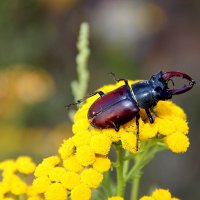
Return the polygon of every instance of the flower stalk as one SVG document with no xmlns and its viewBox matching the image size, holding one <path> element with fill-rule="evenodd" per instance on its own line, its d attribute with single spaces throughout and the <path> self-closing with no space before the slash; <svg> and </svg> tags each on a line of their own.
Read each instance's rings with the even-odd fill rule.
<svg viewBox="0 0 200 200">
<path fill-rule="evenodd" d="M 123 158 L 123 151 L 120 145 L 115 145 L 117 156 L 117 164 L 116 168 L 117 174 L 117 195 L 122 196 L 124 195 L 124 190 L 125 186 L 124 177 L 123 175 L 124 171 L 122 170 L 124 170 L 123 166 L 124 168 L 123 161 L 124 163 Z"/>
</svg>

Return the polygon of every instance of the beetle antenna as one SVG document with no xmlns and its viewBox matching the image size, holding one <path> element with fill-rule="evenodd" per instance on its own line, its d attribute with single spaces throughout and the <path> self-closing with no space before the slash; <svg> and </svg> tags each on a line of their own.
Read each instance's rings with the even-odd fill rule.
<svg viewBox="0 0 200 200">
<path fill-rule="evenodd" d="M 118 82 L 118 78 L 117 80 L 115 73 L 111 72 L 107 73 L 110 75 L 111 75 L 114 80 L 114 81 Z"/>
</svg>

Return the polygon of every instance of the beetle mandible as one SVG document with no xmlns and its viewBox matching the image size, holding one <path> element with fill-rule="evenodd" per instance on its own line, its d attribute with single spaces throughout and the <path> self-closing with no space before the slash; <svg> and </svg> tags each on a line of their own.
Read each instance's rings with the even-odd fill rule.
<svg viewBox="0 0 200 200">
<path fill-rule="evenodd" d="M 128 80 L 124 79 L 117 79 L 113 73 L 110 74 L 114 76 L 115 82 L 124 81 L 124 85 L 112 91 L 105 94 L 101 91 L 97 91 L 88 95 L 82 99 L 78 100 L 77 102 L 66 105 L 68 108 L 72 105 L 76 105 L 81 103 L 88 98 L 93 96 L 99 93 L 100 96 L 91 106 L 88 111 L 88 119 L 93 127 L 100 129 L 113 128 L 118 132 L 121 124 L 122 125 L 133 119 L 135 116 L 136 120 L 136 151 L 138 151 L 139 131 L 139 120 L 140 116 L 139 114 L 140 108 L 145 109 L 147 115 L 150 123 L 154 122 L 150 109 L 156 105 L 158 101 L 163 100 L 171 99 L 173 95 L 181 94 L 186 92 L 190 90 L 194 86 L 195 82 L 190 76 L 184 73 L 180 72 L 170 71 L 172 72 L 165 72 L 160 71 L 160 72 L 154 75 L 148 80 L 141 81 L 133 84 L 129 87 Z M 171 80 L 174 86 L 174 83 L 171 78 L 175 76 L 180 77 L 188 80 L 189 84 L 184 86 L 180 88 L 173 89 L 169 89 L 168 82 Z"/>
</svg>

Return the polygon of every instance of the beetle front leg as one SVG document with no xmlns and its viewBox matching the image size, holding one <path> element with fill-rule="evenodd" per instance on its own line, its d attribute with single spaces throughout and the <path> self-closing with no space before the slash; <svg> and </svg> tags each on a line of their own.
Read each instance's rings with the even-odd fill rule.
<svg viewBox="0 0 200 200">
<path fill-rule="evenodd" d="M 76 101 L 76 102 L 65 105 L 65 107 L 69 108 L 70 107 L 73 105 L 77 105 L 83 102 L 87 99 L 97 94 L 99 94 L 101 98 L 104 94 L 104 92 L 100 91 L 96 91 L 96 92 L 88 94 L 88 95 L 81 99 Z"/>
<path fill-rule="evenodd" d="M 140 116 L 138 112 L 136 115 L 136 151 L 138 151 L 139 141 L 139 120 Z"/>
<path fill-rule="evenodd" d="M 154 120 L 148 108 L 145 109 L 147 115 L 150 122 L 151 123 L 155 122 L 154 121 Z"/>
<path fill-rule="evenodd" d="M 124 81 L 127 86 L 128 84 L 128 80 L 126 79 L 120 78 L 116 78 L 116 75 L 112 72 L 108 73 L 111 74 L 113 78 L 116 82 Z"/>
</svg>

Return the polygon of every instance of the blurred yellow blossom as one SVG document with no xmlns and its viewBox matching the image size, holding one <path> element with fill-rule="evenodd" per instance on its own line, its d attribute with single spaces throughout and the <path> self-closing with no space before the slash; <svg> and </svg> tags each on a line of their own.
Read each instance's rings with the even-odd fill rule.
<svg viewBox="0 0 200 200">
<path fill-rule="evenodd" d="M 87 145 L 79 147 L 78 146 L 76 153 L 76 157 L 78 161 L 81 165 L 86 166 L 93 164 L 95 160 L 95 154 L 91 147 Z"/>
<path fill-rule="evenodd" d="M 51 157 L 44 158 L 42 162 L 42 163 L 46 163 L 50 164 L 54 166 L 59 164 L 60 162 L 60 158 L 57 156 L 49 156 Z"/>
<path fill-rule="evenodd" d="M 60 182 L 61 180 L 62 175 L 64 174 L 66 170 L 62 167 L 54 167 L 49 173 L 49 177 L 52 182 Z"/>
<path fill-rule="evenodd" d="M 63 159 L 65 159 L 71 155 L 72 155 L 73 151 L 74 153 L 75 147 L 74 143 L 73 138 L 70 138 L 66 140 L 65 139 L 62 145 L 61 146 L 58 151 L 59 151 L 59 153 Z"/>
<path fill-rule="evenodd" d="M 0 162 L 0 170 L 4 170 L 4 173 L 6 170 L 7 173 L 11 173 L 11 174 L 15 172 L 17 170 L 17 166 L 15 160 L 8 159 L 10 160 L 7 160 Z"/>
<path fill-rule="evenodd" d="M 8 182 L 2 181 L 4 182 L 0 182 L 0 194 L 4 194 L 8 192 L 10 189 L 10 184 Z"/>
<path fill-rule="evenodd" d="M 63 165 L 66 169 L 71 171 L 78 172 L 82 170 L 83 168 L 83 167 L 77 160 L 75 155 L 73 155 L 63 161 Z"/>
<path fill-rule="evenodd" d="M 97 154 L 103 155 L 107 155 L 109 153 L 111 146 L 111 141 L 106 135 L 100 134 L 98 135 L 96 135 L 92 136 L 91 140 L 90 145 L 93 151 Z"/>
<path fill-rule="evenodd" d="M 143 196 L 143 197 L 138 200 L 155 200 L 153 197 L 149 196 Z"/>
<path fill-rule="evenodd" d="M 27 200 L 42 200 L 42 198 L 38 196 L 31 196 L 33 197 L 28 197 Z"/>
<path fill-rule="evenodd" d="M 35 179 L 34 180 L 32 184 L 33 188 L 36 192 L 37 193 L 44 193 L 48 188 L 51 183 L 51 181 L 49 177 L 45 176 L 40 176 L 42 177 L 39 177 Z"/>
<path fill-rule="evenodd" d="M 30 157 L 26 156 L 22 156 L 18 157 L 16 161 L 17 169 L 20 173 L 29 174 L 33 173 L 35 169 L 36 165 L 35 164 Z"/>
<path fill-rule="evenodd" d="M 67 191 L 63 186 L 62 184 L 58 183 L 52 183 L 48 188 L 46 192 L 45 193 L 45 199 L 48 200 L 67 200 Z"/>
<path fill-rule="evenodd" d="M 81 175 L 81 181 L 87 185 L 91 188 L 97 188 L 103 179 L 103 175 L 95 170 L 96 169 L 88 168 L 90 169 L 86 169 L 81 173 L 80 177 Z"/>
<path fill-rule="evenodd" d="M 76 147 L 82 146 L 84 145 L 88 145 L 90 143 L 91 137 L 91 133 L 87 131 L 83 131 L 85 130 L 81 131 L 80 131 L 74 135 L 73 140 Z"/>
<path fill-rule="evenodd" d="M 28 187 L 26 183 L 23 181 L 17 176 L 14 176 L 13 174 L 11 185 L 11 190 L 10 188 L 11 193 L 15 194 L 16 195 L 25 194 L 27 190 Z"/>
<path fill-rule="evenodd" d="M 36 177 L 45 176 L 47 176 L 54 167 L 52 164 L 48 163 L 43 162 L 45 163 L 40 163 L 36 168 L 34 174 Z"/>
<path fill-rule="evenodd" d="M 180 199 L 173 197 L 172 196 L 169 190 L 165 189 L 161 189 L 160 187 L 160 189 L 156 189 L 153 191 L 151 196 L 144 196 L 139 199 L 140 200 L 180 200 Z"/>
<path fill-rule="evenodd" d="M 175 133 L 165 137 L 163 140 L 167 145 L 170 150 L 175 153 L 182 153 L 186 152 L 188 148 L 190 143 L 189 144 L 189 140 L 187 136 L 179 132 L 177 132 Z"/>
<path fill-rule="evenodd" d="M 91 192 L 90 188 L 86 185 L 85 184 L 81 184 L 77 186 L 71 191 L 71 199 L 74 200 L 80 200 L 80 198 L 81 196 L 81 200 L 90 200 L 91 196 Z"/>
<path fill-rule="evenodd" d="M 48 72 L 43 70 L 28 70 L 30 71 L 21 70 L 21 72 L 15 82 L 16 92 L 17 97 L 22 101 L 26 103 L 34 103 L 46 100 L 49 96 L 53 94 L 54 90 L 54 82 L 52 78 Z"/>
<path fill-rule="evenodd" d="M 157 189 L 152 193 L 152 197 L 156 200 L 170 200 L 171 198 L 171 192 L 170 194 L 169 190 L 163 189 Z"/>
<path fill-rule="evenodd" d="M 80 176 L 79 174 L 74 172 L 69 171 L 64 173 L 63 174 L 61 178 L 61 182 L 63 186 L 67 189 L 71 190 L 76 186 L 80 184 Z"/>
<path fill-rule="evenodd" d="M 121 140 L 123 148 L 133 153 L 136 153 L 136 136 L 130 132 L 125 132 L 121 134 Z"/>
<path fill-rule="evenodd" d="M 101 173 L 105 172 L 109 170 L 111 166 L 111 162 L 109 158 L 105 157 L 96 157 L 96 159 L 94 163 L 93 162 L 93 167 L 95 170 L 100 172 Z"/>
</svg>

